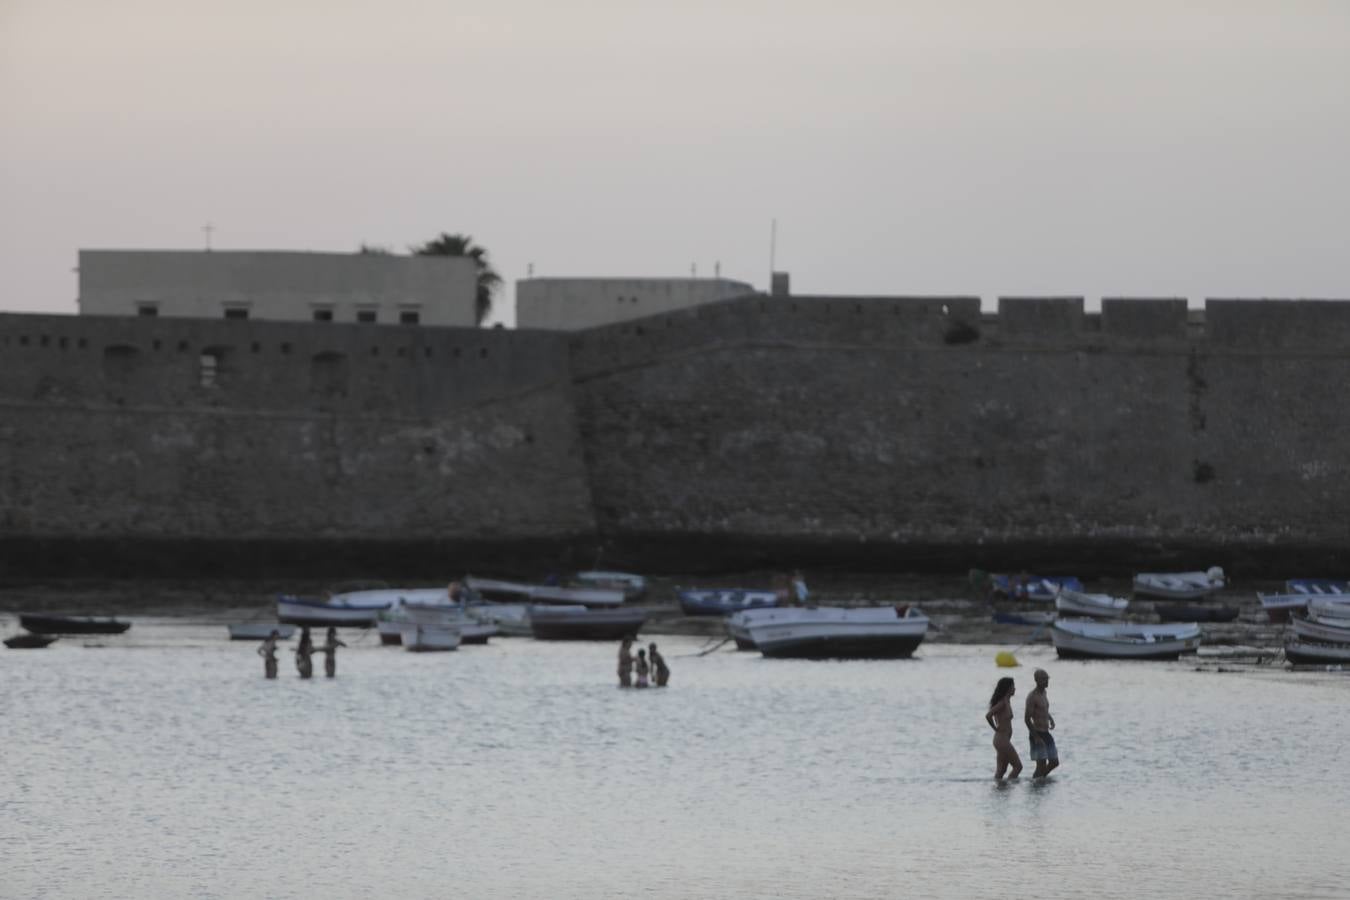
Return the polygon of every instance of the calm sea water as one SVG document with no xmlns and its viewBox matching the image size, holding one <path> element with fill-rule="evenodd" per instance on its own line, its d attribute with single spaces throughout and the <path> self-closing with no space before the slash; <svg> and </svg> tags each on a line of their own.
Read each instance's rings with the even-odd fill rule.
<svg viewBox="0 0 1350 900">
<path fill-rule="evenodd" d="M 674 670 L 670 689 L 639 692 L 614 688 L 614 645 L 503 640 L 446 654 L 410 654 L 349 631 L 336 680 L 299 681 L 286 652 L 279 681 L 265 682 L 253 645 L 227 642 L 221 625 L 143 618 L 122 638 L 68 638 L 44 651 L 0 651 L 4 776 L 0 781 L 0 895 L 8 897 L 897 897 L 1346 897 L 1350 890 L 1346 836 L 1350 674 L 1194 671 L 1194 664 L 1059 663 L 1046 648 L 1020 652 L 1018 715 L 1034 663 L 1047 666 L 1063 766 L 1051 782 L 996 785 L 984 708 L 995 681 L 994 648 L 927 644 L 912 661 L 808 663 L 723 651 L 696 659 L 703 639 L 657 637 Z M 1014 737 L 1025 758 L 1025 733 L 1019 720 Z"/>
</svg>

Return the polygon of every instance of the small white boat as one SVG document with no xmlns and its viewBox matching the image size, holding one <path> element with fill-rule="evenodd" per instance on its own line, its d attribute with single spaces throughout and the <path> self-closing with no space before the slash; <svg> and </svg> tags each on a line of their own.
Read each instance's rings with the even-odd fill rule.
<svg viewBox="0 0 1350 900">
<path fill-rule="evenodd" d="M 850 607 L 791 607 L 754 609 L 737 614 L 731 618 L 744 617 L 742 623 L 755 647 L 766 657 L 822 659 L 835 658 L 902 658 L 911 656 L 925 637 L 929 623 L 928 618 L 916 608 L 910 606 Z"/>
<path fill-rule="evenodd" d="M 1286 661 L 1296 665 L 1350 665 L 1350 645 L 1318 643 L 1294 639 L 1289 639 L 1285 645 Z"/>
<path fill-rule="evenodd" d="M 1197 623 L 1171 623 L 1153 624 L 1115 623 L 1080 620 L 1059 620 L 1051 625 L 1051 636 L 1058 655 L 1062 658 L 1163 660 L 1176 659 L 1182 654 L 1196 652 L 1201 642 L 1201 631 Z"/>
<path fill-rule="evenodd" d="M 1328 617 L 1295 614 L 1290 617 L 1290 623 L 1294 636 L 1300 640 L 1321 643 L 1350 644 L 1350 619 L 1340 619 Z"/>
<path fill-rule="evenodd" d="M 462 636 L 458 628 L 448 626 L 415 624 L 403 627 L 401 642 L 406 650 L 414 652 L 443 651 L 454 650 L 460 645 Z"/>
<path fill-rule="evenodd" d="M 374 600 L 350 599 L 356 595 L 335 595 L 327 601 L 309 600 L 283 594 L 277 601 L 277 618 L 280 623 L 287 624 L 317 626 L 366 627 L 374 624 L 379 611 L 388 607 L 389 600 Z"/>
<path fill-rule="evenodd" d="M 1225 587 L 1226 581 L 1223 570 L 1216 566 L 1202 572 L 1164 573 L 1145 573 L 1136 575 L 1133 584 L 1134 593 L 1168 599 L 1193 599 L 1206 596 Z"/>
<path fill-rule="evenodd" d="M 464 582 L 467 587 L 485 599 L 536 604 L 552 603 L 573 605 L 578 604 L 590 607 L 614 607 L 622 605 L 626 599 L 624 589 L 593 587 L 567 587 L 556 585 L 541 585 L 467 576 Z"/>
<path fill-rule="evenodd" d="M 273 631 L 277 631 L 279 640 L 287 640 L 293 636 L 296 626 L 286 624 L 263 622 L 259 623 L 237 623 L 228 625 L 230 640 L 255 640 L 259 641 L 267 639 Z"/>
<path fill-rule="evenodd" d="M 1057 611 L 1062 615 L 1071 616 L 1085 616 L 1097 618 L 1118 618 L 1123 616 L 1130 602 L 1128 598 L 1115 597 L 1107 594 L 1081 592 L 1061 587 L 1056 594 L 1055 603 Z"/>
<path fill-rule="evenodd" d="M 573 580 L 582 586 L 616 589 L 623 591 L 628 599 L 632 600 L 642 596 L 647 591 L 647 581 L 644 576 L 616 571 L 591 570 L 578 572 L 573 576 Z"/>
<path fill-rule="evenodd" d="M 446 591 L 440 590 L 425 595 L 415 591 L 404 594 L 390 608 L 379 613 L 377 626 L 382 644 L 400 644 L 407 626 L 423 625 L 435 628 L 454 627 L 459 633 L 463 644 L 482 644 L 499 631 L 495 624 L 481 620 L 470 613 L 473 607 L 464 607 L 450 602 Z M 419 596 L 421 601 L 404 599 Z"/>
</svg>

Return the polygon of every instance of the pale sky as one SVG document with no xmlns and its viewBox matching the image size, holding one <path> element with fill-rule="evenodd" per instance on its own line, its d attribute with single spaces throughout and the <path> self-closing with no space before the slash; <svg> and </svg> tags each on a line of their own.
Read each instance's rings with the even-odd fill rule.
<svg viewBox="0 0 1350 900">
<path fill-rule="evenodd" d="M 680 276 L 714 271 L 767 288 L 770 220 L 778 219 L 778 268 L 791 272 L 794 293 L 1038 295 L 1350 297 L 1350 2 L 1190 2 L 946 2 L 753 0 L 416 2 L 412 0 L 0 0 L 0 311 L 75 312 L 78 248 L 201 248 L 209 221 L 217 249 L 355 250 L 363 241 L 400 250 L 444 231 L 468 232 L 487 248 L 508 285 L 526 274 L 565 276 Z"/>
</svg>

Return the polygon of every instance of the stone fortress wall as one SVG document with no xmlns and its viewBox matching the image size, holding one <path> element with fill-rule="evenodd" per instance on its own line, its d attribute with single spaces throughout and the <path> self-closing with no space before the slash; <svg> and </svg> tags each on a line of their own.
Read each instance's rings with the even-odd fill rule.
<svg viewBox="0 0 1350 900">
<path fill-rule="evenodd" d="M 223 559 L 250 569 L 457 571 L 481 560 L 508 572 L 591 564 L 599 547 L 609 564 L 658 571 L 789 563 L 957 569 L 972 565 L 1283 565 L 1334 566 L 1347 540 L 1350 350 L 1350 302 L 1209 300 L 1201 316 L 1178 300 L 1109 299 L 1092 315 L 1078 298 L 1003 298 L 997 314 L 981 314 L 978 298 L 792 297 L 741 298 L 576 333 L 12 315 L 0 316 L 0 554 L 9 570 L 70 566 L 102 570 L 126 560 L 162 568 L 165 554 L 194 572 Z"/>
</svg>

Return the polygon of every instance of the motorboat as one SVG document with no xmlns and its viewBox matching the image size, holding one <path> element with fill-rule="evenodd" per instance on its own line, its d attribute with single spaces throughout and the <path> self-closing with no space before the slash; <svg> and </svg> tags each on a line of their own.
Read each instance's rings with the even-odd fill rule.
<svg viewBox="0 0 1350 900">
<path fill-rule="evenodd" d="M 1296 614 L 1291 616 L 1289 621 L 1293 635 L 1301 641 L 1320 643 L 1350 644 L 1350 620 L 1310 615 L 1300 615 Z"/>
<path fill-rule="evenodd" d="M 465 586 L 487 600 L 498 600 L 516 603 L 582 605 L 589 607 L 614 607 L 622 605 L 626 598 L 625 589 L 598 587 L 569 587 L 558 585 L 533 584 L 469 576 L 464 579 Z"/>
<path fill-rule="evenodd" d="M 759 614 L 767 611 L 767 607 L 761 607 L 731 614 L 724 620 L 728 636 L 734 641 L 737 649 L 751 651 L 757 649 L 749 628 L 750 621 Z"/>
<path fill-rule="evenodd" d="M 647 618 L 647 611 L 642 609 L 597 609 L 536 605 L 529 608 L 529 616 L 533 637 L 542 640 L 614 640 L 636 635 Z"/>
<path fill-rule="evenodd" d="M 26 630 L 35 634 L 54 634 L 58 635 L 81 634 L 122 634 L 131 627 L 131 623 L 111 617 L 68 616 L 64 615 L 33 614 L 24 613 L 19 615 L 19 624 Z"/>
<path fill-rule="evenodd" d="M 911 656 L 924 639 L 929 625 L 929 619 L 915 607 L 904 605 L 867 607 L 789 607 L 749 610 L 731 618 L 744 617 L 743 625 L 756 648 L 766 657 L 822 659 L 831 658 L 901 658 Z"/>
<path fill-rule="evenodd" d="M 686 616 L 707 616 L 732 614 L 746 609 L 772 607 L 779 603 L 779 595 L 773 590 L 732 589 L 677 589 L 677 597 L 682 610 Z"/>
<path fill-rule="evenodd" d="M 259 641 L 267 639 L 275 631 L 278 635 L 278 639 L 287 640 L 293 636 L 296 626 L 287 624 L 260 622 L 252 622 L 248 623 L 237 623 L 228 625 L 229 636 L 231 640 L 254 640 Z"/>
<path fill-rule="evenodd" d="M 1056 609 L 1061 616 L 1084 616 L 1096 618 L 1118 618 L 1123 616 L 1130 602 L 1128 598 L 1117 597 L 1101 593 L 1086 593 L 1061 587 L 1055 598 Z"/>
<path fill-rule="evenodd" d="M 1059 657 L 1066 658 L 1144 660 L 1174 660 L 1184 653 L 1196 653 L 1201 641 L 1201 630 L 1197 623 L 1174 623 L 1154 624 L 1120 623 L 1061 619 L 1051 625 L 1051 638 Z"/>
<path fill-rule="evenodd" d="M 1226 579 L 1222 568 L 1215 566 L 1203 572 L 1161 573 L 1145 573 L 1135 575 L 1133 583 L 1134 594 L 1170 599 L 1195 599 L 1207 596 L 1226 587 Z"/>
<path fill-rule="evenodd" d="M 306 599 L 289 595 L 280 595 L 277 600 L 277 619 L 279 623 L 316 627 L 332 626 L 337 627 L 369 627 L 374 624 L 379 612 L 389 606 L 390 601 L 384 598 L 375 600 L 359 597 L 365 591 L 351 594 L 338 594 L 326 600 Z"/>
<path fill-rule="evenodd" d="M 54 635 L 41 634 L 28 632 L 17 634 L 3 640 L 5 646 L 12 649 L 30 649 L 45 648 L 59 638 Z"/>
<path fill-rule="evenodd" d="M 404 626 L 401 637 L 401 642 L 405 649 L 412 652 L 448 651 L 457 649 L 463 639 L 460 630 L 454 626 L 412 624 Z"/>
<path fill-rule="evenodd" d="M 1290 638 L 1285 645 L 1285 654 L 1288 662 L 1297 665 L 1350 665 L 1350 645 L 1320 643 Z"/>
</svg>

